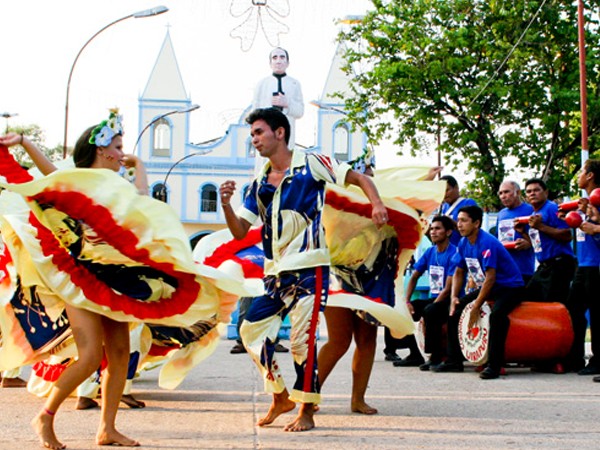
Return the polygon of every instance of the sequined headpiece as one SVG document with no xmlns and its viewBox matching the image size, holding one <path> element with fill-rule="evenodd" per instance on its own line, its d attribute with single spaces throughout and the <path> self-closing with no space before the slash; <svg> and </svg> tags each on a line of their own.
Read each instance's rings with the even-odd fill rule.
<svg viewBox="0 0 600 450">
<path fill-rule="evenodd" d="M 104 147 L 109 146 L 114 136 L 123 134 L 122 119 L 122 115 L 119 115 L 119 108 L 114 108 L 110 110 L 109 118 L 103 121 L 93 129 L 90 136 L 89 143 L 97 146 L 98 147 Z"/>
</svg>

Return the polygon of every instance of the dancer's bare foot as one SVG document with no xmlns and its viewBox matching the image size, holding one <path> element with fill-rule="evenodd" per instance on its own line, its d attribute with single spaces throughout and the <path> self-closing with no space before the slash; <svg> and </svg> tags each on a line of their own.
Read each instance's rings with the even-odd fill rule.
<svg viewBox="0 0 600 450">
<path fill-rule="evenodd" d="M 78 397 L 76 407 L 77 410 L 85 410 L 89 409 L 98 408 L 99 404 L 93 399 L 86 397 Z"/>
<path fill-rule="evenodd" d="M 1 387 L 4 388 L 19 388 L 26 387 L 27 385 L 27 381 L 17 377 L 18 378 L 3 378 L 1 382 Z"/>
<path fill-rule="evenodd" d="M 279 415 L 286 413 L 294 409 L 296 405 L 293 401 L 289 400 L 289 395 L 286 390 L 284 393 L 278 394 L 273 394 L 273 401 L 271 405 L 267 414 L 261 419 L 257 423 L 257 425 L 262 426 L 268 425 L 272 423 Z"/>
<path fill-rule="evenodd" d="M 373 415 L 378 413 L 377 409 L 372 407 L 365 402 L 364 401 L 353 401 L 351 404 L 351 411 L 354 412 L 367 415 Z"/>
<path fill-rule="evenodd" d="M 66 448 L 66 445 L 58 441 L 53 429 L 54 416 L 49 414 L 44 409 L 32 420 L 31 425 L 39 438 L 41 445 L 45 448 L 56 450 Z"/>
<path fill-rule="evenodd" d="M 99 430 L 96 439 L 96 445 L 110 445 L 130 447 L 137 447 L 141 445 L 138 441 L 131 439 L 115 430 L 110 431 L 106 430 Z"/>
<path fill-rule="evenodd" d="M 138 400 L 135 398 L 130 394 L 123 394 L 120 401 L 125 404 L 129 407 L 133 409 L 143 408 L 146 407 L 145 402 Z"/>
<path fill-rule="evenodd" d="M 315 428 L 314 418 L 313 420 L 314 412 L 314 405 L 305 403 L 300 408 L 299 414 L 293 421 L 289 423 L 284 427 L 284 431 L 296 432 L 305 431 Z"/>
</svg>

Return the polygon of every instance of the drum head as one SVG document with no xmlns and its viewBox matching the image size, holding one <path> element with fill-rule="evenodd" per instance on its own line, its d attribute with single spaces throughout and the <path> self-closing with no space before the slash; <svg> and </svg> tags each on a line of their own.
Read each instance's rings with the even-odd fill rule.
<svg viewBox="0 0 600 450">
<path fill-rule="evenodd" d="M 488 304 L 484 303 L 481 308 L 481 317 L 470 331 L 468 328 L 470 314 L 473 307 L 473 303 L 469 303 L 462 312 L 458 326 L 459 341 L 462 353 L 467 360 L 477 365 L 482 365 L 487 363 L 489 343 L 489 317 L 491 310 Z"/>
</svg>

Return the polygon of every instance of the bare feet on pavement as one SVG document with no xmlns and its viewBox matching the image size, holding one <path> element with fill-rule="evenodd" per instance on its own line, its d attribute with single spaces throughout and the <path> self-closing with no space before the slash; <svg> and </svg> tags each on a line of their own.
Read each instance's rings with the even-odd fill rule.
<svg viewBox="0 0 600 450">
<path fill-rule="evenodd" d="M 363 401 L 357 401 L 351 403 L 351 411 L 357 413 L 368 415 L 373 415 L 378 413 L 377 409 L 372 407 L 365 402 Z"/>
<path fill-rule="evenodd" d="M 19 388 L 26 387 L 27 385 L 27 381 L 17 377 L 18 378 L 2 378 L 1 385 L 2 388 Z"/>
<path fill-rule="evenodd" d="M 138 400 L 135 398 L 130 394 L 123 394 L 121 398 L 121 402 L 125 404 L 129 407 L 133 409 L 143 408 L 146 407 L 145 402 Z"/>
<path fill-rule="evenodd" d="M 58 441 L 53 429 L 53 423 L 54 417 L 42 410 L 32 421 L 31 424 L 39 438 L 41 445 L 45 448 L 56 450 L 66 448 L 66 445 Z"/>
<path fill-rule="evenodd" d="M 106 430 L 100 431 L 99 429 L 96 439 L 96 445 L 110 445 L 130 447 L 137 447 L 141 445 L 138 441 L 131 439 L 115 430 L 110 431 Z"/>
<path fill-rule="evenodd" d="M 85 410 L 89 409 L 98 408 L 99 404 L 93 399 L 86 397 L 78 397 L 76 407 L 77 410 Z"/>
<path fill-rule="evenodd" d="M 289 423 L 284 427 L 284 431 L 296 432 L 306 431 L 312 429 L 316 426 L 315 425 L 313 417 L 314 413 L 314 405 L 305 403 L 301 405 L 299 413 L 297 417 L 293 421 Z"/>
<path fill-rule="evenodd" d="M 274 394 L 272 403 L 267 414 L 261 419 L 256 423 L 260 426 L 270 425 L 279 415 L 286 413 L 294 409 L 296 405 L 293 401 L 289 400 L 289 397 L 286 392 L 285 394 Z"/>
</svg>

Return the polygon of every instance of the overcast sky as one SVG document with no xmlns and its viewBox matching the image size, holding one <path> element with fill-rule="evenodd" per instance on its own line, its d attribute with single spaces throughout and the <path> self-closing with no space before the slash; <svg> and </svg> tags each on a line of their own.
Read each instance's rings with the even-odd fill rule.
<svg viewBox="0 0 600 450">
<path fill-rule="evenodd" d="M 255 83 L 270 72 L 268 57 L 271 47 L 259 28 L 253 46 L 245 52 L 240 41 L 230 36 L 231 31 L 244 21 L 231 15 L 232 0 L 127 0 L 104 0 L 100 2 L 88 0 L 21 0 L 1 2 L 0 13 L 3 19 L 0 29 L 0 41 L 4 44 L 3 69 L 0 85 L 0 111 L 19 114 L 10 120 L 11 124 L 38 124 L 46 133 L 47 145 L 61 144 L 63 139 L 66 91 L 69 71 L 78 51 L 93 34 L 111 22 L 134 12 L 163 4 L 169 8 L 169 12 L 156 17 L 126 20 L 114 25 L 96 37 L 81 54 L 74 71 L 70 89 L 68 142 L 71 146 L 85 128 L 106 118 L 108 108 L 119 106 L 124 117 L 126 147 L 131 148 L 137 137 L 138 99 L 145 87 L 168 28 L 170 33 L 185 86 L 193 103 L 201 104 L 201 109 L 193 113 L 190 138 L 194 142 L 222 136 L 228 124 L 238 119 L 241 113 L 250 103 Z M 291 53 L 288 73 L 301 81 L 305 102 L 305 117 L 297 122 L 297 143 L 314 145 L 316 107 L 308 103 L 320 97 L 336 45 L 335 38 L 340 27 L 334 21 L 348 15 L 361 15 L 371 5 L 367 0 L 289 0 L 290 14 L 280 20 L 289 27 L 289 33 L 280 35 L 280 45 Z M 380 166 L 396 165 L 400 160 L 390 156 L 396 151 L 388 146 L 385 151 L 378 149 L 377 153 Z M 252 0 L 233 0 L 237 9 L 251 6 Z M 282 0 L 271 0 L 266 3 L 275 8 Z M 0 118 L 3 131 L 6 122 Z"/>
</svg>

